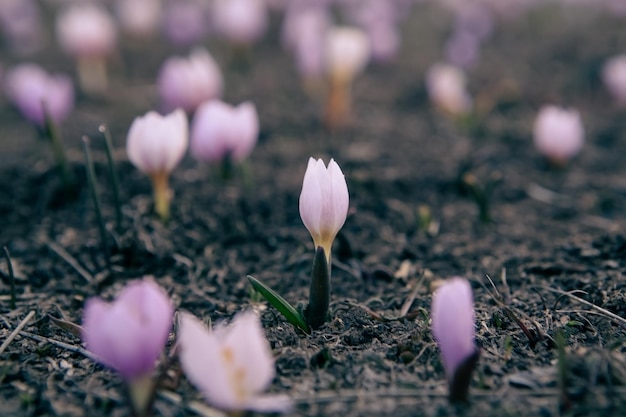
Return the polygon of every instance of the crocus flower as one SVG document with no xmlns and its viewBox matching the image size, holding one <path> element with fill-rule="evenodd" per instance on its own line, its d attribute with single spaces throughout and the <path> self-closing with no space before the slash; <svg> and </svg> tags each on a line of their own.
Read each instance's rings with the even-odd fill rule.
<svg viewBox="0 0 626 417">
<path fill-rule="evenodd" d="M 257 41 L 265 32 L 268 22 L 268 12 L 265 4 L 263 0 L 215 0 L 212 11 L 213 13 L 213 21 L 216 33 L 234 45 L 243 46 L 249 45 Z"/>
<path fill-rule="evenodd" d="M 44 26 L 39 7 L 39 3 L 33 0 L 3 0 L 0 4 L 0 30 L 6 42 L 12 51 L 20 55 L 30 55 L 41 50 L 44 45 Z"/>
<path fill-rule="evenodd" d="M 274 361 L 271 350 L 258 317 L 254 312 L 248 311 L 236 315 L 230 327 L 220 323 L 209 331 L 202 322 L 191 314 L 185 313 L 180 314 L 178 337 L 179 357 L 182 368 L 187 377 L 203 394 L 210 404 L 225 411 L 234 412 L 248 410 L 263 412 L 287 412 L 291 406 L 289 399 L 282 395 L 262 395 L 271 383 L 275 374 Z"/>
<path fill-rule="evenodd" d="M 466 79 L 463 70 L 448 64 L 436 63 L 428 71 L 426 78 L 426 87 L 431 101 L 440 109 L 446 113 L 457 117 L 467 114 L 471 109 L 472 105 L 472 101 L 465 87 Z"/>
<path fill-rule="evenodd" d="M 107 86 L 106 57 L 114 52 L 117 40 L 117 30 L 111 15 L 103 9 L 90 3 L 81 3 L 69 7 L 58 15 L 56 21 L 56 33 L 58 42 L 62 50 L 69 55 L 77 59 L 79 76 L 81 85 L 87 92 L 104 92 Z"/>
<path fill-rule="evenodd" d="M 133 36 L 140 38 L 147 38 L 155 34 L 161 22 L 163 11 L 162 0 L 135 0 L 131 1 L 125 0 L 116 0 L 115 5 L 115 13 L 118 21 L 122 29 Z"/>
<path fill-rule="evenodd" d="M 565 109 L 554 105 L 546 105 L 540 109 L 534 124 L 534 142 L 536 149 L 551 162 L 557 165 L 563 165 L 580 151 L 584 143 L 584 131 L 581 119 L 578 111 Z"/>
<path fill-rule="evenodd" d="M 365 33 L 361 29 L 346 27 L 336 27 L 328 30 L 326 41 L 326 71 L 328 79 L 329 87 L 326 109 L 326 123 L 332 129 L 345 125 L 349 118 L 351 103 L 350 91 L 352 83 L 357 74 L 363 71 L 369 59 L 370 51 L 368 39 Z"/>
<path fill-rule="evenodd" d="M 151 402 L 154 386 L 151 376 L 157 361 L 167 342 L 173 319 L 173 306 L 166 292 L 150 279 L 131 281 L 112 302 L 108 303 L 99 298 L 89 298 L 85 305 L 82 322 L 83 326 L 81 337 L 88 350 L 96 355 L 99 362 L 117 371 L 129 385 L 133 406 L 138 415 L 143 415 Z"/>
<path fill-rule="evenodd" d="M 167 59 L 162 66 L 158 75 L 157 84 L 159 94 L 164 110 L 169 111 L 179 107 L 190 113 L 194 112 L 199 105 L 205 101 L 221 97 L 223 88 L 223 81 L 221 71 L 213 58 L 206 50 L 198 48 L 193 50 L 188 58 L 175 56 Z"/>
<path fill-rule="evenodd" d="M 181 46 L 188 46 L 199 42 L 206 37 L 209 31 L 207 8 L 202 2 L 187 0 L 177 0 L 175 1 L 169 1 L 165 10 L 164 19 L 164 30 L 166 38 L 173 44 Z"/>
<path fill-rule="evenodd" d="M 34 123 L 40 128 L 44 128 L 47 115 L 53 123 L 59 124 L 70 114 L 74 106 L 74 90 L 71 80 L 68 76 L 59 74 L 51 75 L 38 65 L 30 63 L 15 66 L 7 72 L 5 78 L 5 87 L 7 96 L 11 102 L 25 118 Z"/>
<path fill-rule="evenodd" d="M 626 105 L 626 53 L 609 59 L 604 65 L 602 72 L 602 78 L 606 87 L 620 105 Z"/>
<path fill-rule="evenodd" d="M 473 299 L 471 286 L 465 278 L 455 277 L 448 280 L 438 288 L 433 297 L 432 304 L 432 333 L 439 346 L 447 379 L 450 387 L 450 398 L 454 401 L 466 401 L 467 393 L 472 370 L 478 358 L 478 351 L 475 342 Z"/>
<path fill-rule="evenodd" d="M 284 47 L 293 52 L 297 69 L 308 91 L 313 94 L 322 85 L 325 68 L 325 36 L 329 23 L 329 14 L 327 8 L 317 7 L 300 7 L 292 6 L 285 14 L 282 30 L 282 40 Z"/>
<path fill-rule="evenodd" d="M 182 109 L 178 109 L 166 116 L 162 116 L 155 112 L 149 112 L 144 116 L 135 118 L 129 130 L 127 138 L 127 152 L 129 160 L 139 169 L 150 176 L 153 184 L 155 203 L 155 211 L 165 221 L 169 216 L 169 203 L 170 197 L 168 183 L 170 173 L 179 163 L 183 157 L 188 145 L 188 124 L 186 116 Z"/>
<path fill-rule="evenodd" d="M 345 222 L 349 205 L 349 195 L 345 178 L 338 164 L 331 158 L 327 168 L 321 159 L 310 158 L 304 177 L 302 189 L 299 200 L 300 217 L 313 239 L 315 248 L 322 247 L 329 262 L 330 260 L 331 246 L 337 234 Z"/>
<path fill-rule="evenodd" d="M 336 27 L 329 30 L 327 34 L 326 44 L 327 50 L 326 58 L 327 70 L 329 77 L 341 83 L 350 82 L 354 79 L 357 74 L 363 71 L 368 62 L 370 50 L 366 34 L 361 30 L 357 28 L 347 27 Z"/>
<path fill-rule="evenodd" d="M 191 131 L 191 139 L 190 150 L 193 157 L 201 161 L 214 162 L 222 162 L 227 158 L 235 162 L 241 162 L 249 155 L 256 143 L 259 132 L 259 122 L 255 106 L 250 102 L 245 102 L 236 107 L 220 101 L 216 100 L 206 102 L 199 107 L 193 119 Z"/>
</svg>

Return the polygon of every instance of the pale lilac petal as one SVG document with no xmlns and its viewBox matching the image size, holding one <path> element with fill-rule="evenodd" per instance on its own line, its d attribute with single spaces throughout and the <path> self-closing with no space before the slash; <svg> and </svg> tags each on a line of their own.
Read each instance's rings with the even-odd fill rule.
<svg viewBox="0 0 626 417">
<path fill-rule="evenodd" d="M 538 151 L 547 158 L 556 161 L 564 162 L 570 159 L 580 152 L 584 143 L 584 131 L 579 113 L 575 110 L 569 110 L 555 106 L 547 105 L 541 108 L 535 121 L 534 130 L 534 143 Z"/>
<path fill-rule="evenodd" d="M 97 298 L 88 299 L 84 309 L 82 338 L 88 350 L 96 355 L 103 364 L 116 370 L 126 379 L 131 379 L 151 372 L 167 341 L 172 322 L 173 306 L 167 294 L 150 279 L 130 282 L 112 303 L 107 303 Z"/>
<path fill-rule="evenodd" d="M 619 104 L 626 105 L 626 54 L 617 56 L 616 56 L 608 60 L 603 67 L 602 73 L 602 77 L 604 84 Z"/>
<path fill-rule="evenodd" d="M 432 332 L 440 348 L 447 377 L 451 381 L 459 365 L 475 352 L 474 333 L 474 316 L 472 288 L 465 278 L 455 277 L 448 280 L 438 288 L 433 296 L 432 305 Z"/>
<path fill-rule="evenodd" d="M 35 64 L 26 63 L 14 67 L 8 71 L 5 77 L 6 92 L 9 99 L 25 118 L 42 127 L 45 122 L 45 111 L 54 122 L 60 123 L 70 114 L 74 106 L 74 89 L 70 78 L 64 75 L 50 75 L 42 68 Z"/>
<path fill-rule="evenodd" d="M 328 251 L 335 237 L 345 222 L 349 204 L 349 196 L 344 175 L 335 161 L 331 160 L 327 169 L 322 159 L 316 160 L 310 157 L 303 181 L 302 190 L 299 201 L 300 215 L 305 226 L 310 233 L 316 246 L 322 246 Z"/>
<path fill-rule="evenodd" d="M 287 395 L 264 395 L 253 398 L 246 403 L 245 409 L 262 413 L 283 413 L 291 411 L 293 408 L 293 402 Z"/>
<path fill-rule="evenodd" d="M 264 0 L 216 0 L 213 4 L 213 22 L 217 33 L 230 42 L 238 44 L 250 44 L 257 41 L 265 33 L 268 23 L 268 14 Z"/>
<path fill-rule="evenodd" d="M 223 81 L 221 71 L 212 56 L 205 49 L 194 49 L 187 58 L 177 56 L 168 58 L 161 67 L 157 81 L 157 87 L 162 104 L 165 111 L 170 111 L 179 107 L 190 113 L 196 110 L 203 102 L 221 97 L 223 89 Z"/>
<path fill-rule="evenodd" d="M 245 312 L 237 315 L 230 326 L 219 324 L 210 332 L 196 317 L 185 313 L 181 313 L 178 338 L 179 356 L 182 368 L 189 379 L 203 394 L 211 405 L 223 410 L 232 411 L 255 410 L 279 411 L 288 410 L 288 400 L 281 396 L 276 397 L 277 402 L 272 406 L 269 398 L 259 394 L 270 385 L 275 373 L 273 357 L 258 316 L 252 312 Z"/>
<path fill-rule="evenodd" d="M 103 9 L 93 4 L 86 3 L 73 5 L 63 11 L 57 16 L 56 27 L 57 40 L 61 48 L 69 55 L 82 57 L 87 56 L 99 57 L 111 54 L 115 48 L 117 40 L 117 30 L 114 22 L 110 14 Z"/>
<path fill-rule="evenodd" d="M 259 131 L 259 123 L 255 106 L 247 101 L 236 108 L 218 100 L 204 102 L 198 109 L 192 122 L 191 139 L 191 155 L 200 161 L 215 162 L 221 161 L 228 156 L 236 162 L 240 162 L 248 156 L 256 144 Z"/>
<path fill-rule="evenodd" d="M 327 32 L 326 47 L 327 54 L 326 56 L 327 72 L 334 78 L 344 81 L 352 80 L 357 74 L 363 71 L 368 62 L 370 55 L 369 41 L 365 33 L 360 29 L 348 27 L 336 27 L 331 29 Z"/>
<path fill-rule="evenodd" d="M 188 125 L 185 113 L 181 108 L 166 116 L 162 116 L 155 112 L 149 112 L 143 116 L 135 118 L 129 130 L 127 138 L 127 154 L 131 162 L 139 169 L 146 173 L 151 174 L 158 172 L 171 172 L 180 162 L 183 158 L 188 145 Z"/>
<path fill-rule="evenodd" d="M 245 376 L 242 380 L 242 386 L 245 391 L 252 393 L 259 393 L 265 390 L 271 383 L 275 375 L 274 360 L 269 344 L 266 339 L 265 332 L 257 315 L 252 311 L 246 311 L 237 315 L 236 318 L 222 341 L 223 345 L 228 346 L 232 349 L 234 357 L 238 359 L 238 365 L 246 371 Z"/>
<path fill-rule="evenodd" d="M 438 63 L 433 65 L 428 71 L 426 78 L 426 87 L 431 101 L 438 107 L 446 112 L 456 116 L 466 114 L 471 110 L 472 102 L 465 86 L 466 81 L 465 76 L 462 70 L 451 65 Z"/>
<path fill-rule="evenodd" d="M 183 371 L 192 384 L 196 386 L 210 403 L 221 408 L 236 402 L 233 390 L 230 389 L 230 385 L 227 381 L 228 375 L 227 369 L 222 358 L 220 339 L 215 331 L 211 332 L 199 319 L 188 313 L 181 313 L 179 320 L 179 328 L 177 336 L 179 358 Z"/>
</svg>

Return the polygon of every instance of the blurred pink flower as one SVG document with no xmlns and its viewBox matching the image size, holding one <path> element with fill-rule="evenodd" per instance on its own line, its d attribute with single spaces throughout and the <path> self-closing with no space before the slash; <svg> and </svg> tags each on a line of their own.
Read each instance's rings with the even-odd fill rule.
<svg viewBox="0 0 626 417">
<path fill-rule="evenodd" d="M 327 31 L 326 44 L 326 70 L 330 77 L 335 80 L 340 84 L 352 82 L 356 75 L 364 70 L 370 58 L 370 46 L 366 34 L 360 29 L 352 27 L 333 27 Z"/>
<path fill-rule="evenodd" d="M 311 79 L 323 77 L 325 62 L 325 36 L 329 23 L 329 18 L 327 10 L 321 7 L 312 7 L 302 8 L 292 7 L 286 13 L 283 21 L 282 36 L 282 42 L 285 48 L 289 49 L 294 53 L 297 67 L 299 73 L 302 77 Z"/>
<path fill-rule="evenodd" d="M 545 105 L 540 110 L 536 118 L 533 131 L 534 135 L 534 143 L 537 150 L 549 160 L 557 164 L 563 164 L 579 153 L 583 146 L 584 142 L 584 130 L 580 116 L 579 111 L 566 109 L 552 105 Z"/>
<path fill-rule="evenodd" d="M 112 17 L 106 10 L 90 3 L 82 3 L 70 6 L 57 15 L 56 24 L 56 34 L 59 45 L 64 52 L 73 57 L 103 57 L 112 54 L 116 47 L 117 37 L 117 29 Z"/>
<path fill-rule="evenodd" d="M 235 107 L 221 101 L 216 100 L 206 102 L 199 107 L 195 114 L 192 122 L 190 151 L 193 157 L 201 161 L 214 162 L 219 162 L 228 157 L 237 162 L 241 162 L 250 154 L 256 143 L 259 132 L 259 122 L 256 107 L 250 102 L 245 102 Z"/>
<path fill-rule="evenodd" d="M 150 37 L 156 33 L 162 20 L 163 10 L 163 5 L 161 0 L 116 0 L 115 5 L 115 13 L 120 26 L 125 32 L 137 37 Z"/>
<path fill-rule="evenodd" d="M 432 333 L 440 348 L 444 367 L 448 381 L 452 383 L 461 364 L 471 357 L 477 350 L 474 340 L 475 336 L 474 323 L 473 297 L 471 286 L 465 278 L 455 277 L 447 280 L 437 289 L 433 296 L 431 312 L 432 316 Z"/>
<path fill-rule="evenodd" d="M 209 403 L 217 408 L 227 411 L 240 411 L 249 410 L 263 412 L 287 412 L 291 407 L 291 401 L 285 395 L 265 395 L 261 393 L 271 384 L 275 374 L 274 361 L 271 350 L 258 317 L 253 311 L 246 311 L 235 316 L 230 327 L 220 323 L 210 331 L 203 323 L 191 314 L 181 313 L 179 323 L 178 340 L 180 364 L 187 377 L 203 394 Z"/>
<path fill-rule="evenodd" d="M 330 256 L 332 244 L 337 234 L 345 222 L 349 206 L 349 195 L 346 181 L 343 173 L 337 163 L 331 158 L 327 168 L 321 159 L 310 158 L 306 170 L 303 181 L 302 189 L 299 200 L 299 209 L 301 218 L 305 226 L 313 238 L 315 248 L 323 247 L 328 259 Z"/>
<path fill-rule="evenodd" d="M 460 116 L 470 112 L 472 105 L 472 101 L 465 87 L 466 79 L 462 70 L 449 64 L 436 63 L 429 68 L 426 77 L 426 87 L 432 102 L 439 108 L 445 112 L 455 116 Z"/>
<path fill-rule="evenodd" d="M 157 81 L 157 87 L 164 111 L 170 111 L 179 107 L 190 113 L 194 112 L 200 104 L 208 100 L 220 98 L 223 90 L 223 80 L 221 72 L 213 57 L 204 49 L 196 48 L 190 54 L 188 58 L 175 56 L 167 59 L 161 67 Z"/>
<path fill-rule="evenodd" d="M 184 156 L 188 143 L 188 124 L 186 116 L 182 109 L 178 109 L 168 115 L 164 116 L 152 111 L 140 117 L 135 118 L 129 130 L 127 137 L 127 152 L 129 160 L 140 170 L 149 174 L 160 172 L 170 173 L 179 163 Z"/>
<path fill-rule="evenodd" d="M 74 90 L 71 79 L 64 75 L 51 75 L 38 65 L 30 63 L 15 66 L 6 72 L 4 82 L 7 97 L 10 101 L 21 113 L 27 119 L 40 127 L 44 126 L 46 113 L 54 123 L 60 123 L 70 114 L 74 107 Z"/>
<path fill-rule="evenodd" d="M 0 29 L 7 43 L 13 52 L 22 55 L 28 55 L 40 51 L 44 45 L 44 26 L 38 3 L 33 0 L 4 0 L 0 2 Z"/>
<path fill-rule="evenodd" d="M 82 338 L 88 350 L 96 355 L 101 363 L 116 370 L 123 378 L 130 381 L 145 376 L 153 371 L 156 362 L 167 342 L 172 323 L 174 309 L 167 293 L 150 278 L 129 282 L 112 303 L 108 303 L 99 298 L 89 298 L 84 306 Z"/>
<path fill-rule="evenodd" d="M 268 23 L 268 10 L 263 0 L 215 0 L 213 6 L 213 23 L 216 33 L 231 43 L 241 45 L 249 45 L 259 40 L 265 33 Z"/>
<path fill-rule="evenodd" d="M 174 1 L 170 1 L 165 9 L 164 18 L 164 30 L 166 38 L 173 44 L 183 46 L 188 46 L 200 41 L 208 35 L 209 31 L 209 20 L 207 7 L 196 1 L 188 0 L 178 0 Z"/>
<path fill-rule="evenodd" d="M 602 72 L 602 78 L 606 87 L 620 105 L 626 105 L 626 54 L 611 57 L 604 65 Z"/>
</svg>

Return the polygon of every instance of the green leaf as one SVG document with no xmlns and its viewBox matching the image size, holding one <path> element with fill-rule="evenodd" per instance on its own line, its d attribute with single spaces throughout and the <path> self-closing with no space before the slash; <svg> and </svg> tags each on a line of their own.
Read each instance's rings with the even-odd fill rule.
<svg viewBox="0 0 626 417">
<path fill-rule="evenodd" d="M 284 316 L 287 321 L 304 332 L 310 335 L 310 330 L 303 317 L 296 309 L 277 293 L 267 286 L 252 276 L 247 276 L 248 279 L 253 288 L 258 292 L 275 308 Z"/>
</svg>

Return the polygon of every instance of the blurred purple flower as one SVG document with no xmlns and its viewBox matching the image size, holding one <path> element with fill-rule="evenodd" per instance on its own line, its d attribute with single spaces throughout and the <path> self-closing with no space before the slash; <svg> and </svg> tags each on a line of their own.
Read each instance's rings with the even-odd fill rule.
<svg viewBox="0 0 626 417">
<path fill-rule="evenodd" d="M 175 1 L 170 1 L 165 9 L 164 18 L 164 32 L 166 37 L 172 44 L 182 46 L 188 46 L 200 41 L 208 35 L 209 31 L 209 19 L 207 7 L 195 1 L 185 0 L 179 0 Z"/>
<path fill-rule="evenodd" d="M 249 155 L 256 143 L 259 132 L 259 122 L 256 107 L 250 102 L 245 102 L 235 107 L 221 101 L 217 100 L 205 102 L 197 109 L 192 122 L 190 151 L 193 157 L 201 161 L 214 162 L 220 162 L 229 157 L 236 162 L 241 162 Z"/>
<path fill-rule="evenodd" d="M 264 0 L 214 0 L 212 11 L 212 20 L 216 33 L 231 43 L 239 45 L 249 45 L 259 40 L 265 33 L 268 23 L 268 11 L 266 6 Z"/>
<path fill-rule="evenodd" d="M 163 5 L 161 0 L 116 0 L 115 5 L 115 14 L 120 26 L 125 32 L 137 37 L 145 38 L 150 37 L 156 33 L 162 20 L 163 10 Z"/>
<path fill-rule="evenodd" d="M 534 136 L 534 144 L 538 151 L 550 161 L 558 165 L 563 165 L 580 152 L 584 143 L 584 130 L 579 112 L 573 109 L 567 109 L 552 105 L 545 105 L 540 110 L 535 120 L 533 132 Z"/>
<path fill-rule="evenodd" d="M 320 7 L 308 7 L 304 8 L 292 7 L 285 13 L 282 30 L 282 43 L 285 48 L 291 50 L 294 54 L 298 71 L 301 76 L 306 79 L 322 78 L 325 64 L 325 34 L 329 25 L 329 18 L 327 9 Z"/>
<path fill-rule="evenodd" d="M 181 366 L 187 377 L 202 393 L 210 404 L 222 410 L 235 412 L 249 410 L 264 412 L 286 412 L 293 406 L 288 397 L 281 395 L 265 395 L 261 393 L 271 384 L 275 374 L 274 359 L 259 318 L 253 311 L 238 313 L 230 326 L 219 324 L 209 331 L 203 323 L 193 315 L 186 313 L 180 314 L 178 338 L 179 354 Z"/>
<path fill-rule="evenodd" d="M 606 87 L 610 93 L 620 105 L 626 105 L 626 54 L 622 54 L 611 58 L 606 61 L 602 70 L 602 78 Z"/>
<path fill-rule="evenodd" d="M 44 127 L 46 113 L 54 123 L 59 124 L 70 114 L 74 107 L 74 90 L 71 80 L 68 76 L 56 74 L 51 75 L 38 65 L 30 63 L 24 63 L 16 66 L 7 71 L 4 78 L 4 83 L 7 97 L 26 119 L 34 123 L 40 127 Z"/>
<path fill-rule="evenodd" d="M 150 279 L 129 282 L 112 303 L 108 303 L 99 298 L 89 298 L 84 307 L 82 339 L 88 350 L 96 355 L 101 363 L 117 371 L 125 380 L 130 381 L 145 376 L 153 371 L 156 362 L 168 339 L 173 317 L 173 306 L 166 292 Z"/>
<path fill-rule="evenodd" d="M 179 107 L 190 113 L 194 112 L 202 102 L 221 97 L 223 88 L 223 80 L 221 72 L 217 64 L 213 58 L 205 49 L 193 49 L 188 58 L 175 56 L 167 59 L 163 64 L 159 72 L 157 86 L 163 109 L 167 112 Z"/>
<path fill-rule="evenodd" d="M 472 101 L 466 89 L 466 80 L 464 72 L 459 68 L 448 64 L 436 63 L 431 66 L 428 71 L 426 77 L 426 88 L 432 102 L 441 110 L 453 116 L 461 116 L 470 112 L 472 107 Z"/>
<path fill-rule="evenodd" d="M 446 60 L 453 65 L 464 69 L 472 67 L 477 62 L 480 52 L 480 41 L 476 36 L 469 32 L 458 31 L 454 33 L 447 41 L 445 47 L 445 52 Z"/>
<path fill-rule="evenodd" d="M 432 318 L 432 333 L 439 346 L 447 379 L 449 384 L 451 401 L 462 401 L 466 400 L 472 370 L 478 358 L 478 350 L 475 344 L 474 315 L 472 290 L 468 281 L 460 277 L 455 277 L 447 280 L 437 289 L 433 296 L 431 312 Z"/>
<path fill-rule="evenodd" d="M 44 45 L 44 41 L 43 24 L 38 4 L 32 0 L 4 0 L 0 2 L 0 28 L 11 49 L 15 52 L 21 55 L 27 55 L 39 51 Z"/>
<path fill-rule="evenodd" d="M 78 3 L 68 7 L 57 15 L 56 22 L 56 34 L 59 45 L 64 52 L 71 56 L 80 58 L 89 57 L 101 58 L 112 54 L 116 48 L 117 38 L 117 29 L 113 18 L 105 9 L 90 3 Z"/>
</svg>

